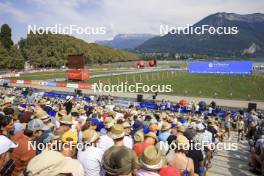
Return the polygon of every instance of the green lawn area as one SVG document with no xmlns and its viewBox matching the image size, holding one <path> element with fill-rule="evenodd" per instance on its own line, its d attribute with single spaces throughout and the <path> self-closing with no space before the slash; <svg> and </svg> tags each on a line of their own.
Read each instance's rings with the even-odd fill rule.
<svg viewBox="0 0 264 176">
<path fill-rule="evenodd" d="M 135 82 L 143 82 L 144 84 L 151 85 L 155 84 L 160 85 L 166 85 L 171 84 L 173 91 L 170 93 L 164 93 L 166 94 L 179 95 L 192 96 L 211 97 L 231 99 L 247 99 L 264 100 L 264 75 L 251 75 L 247 76 L 231 75 L 214 75 L 194 74 L 190 74 L 185 72 L 165 71 L 149 73 L 141 73 L 130 75 L 123 75 L 111 77 L 97 78 L 90 79 L 88 82 L 91 83 L 99 82 L 99 81 L 110 84 L 116 84 L 127 81 L 129 85 L 130 84 L 135 84 Z"/>
</svg>

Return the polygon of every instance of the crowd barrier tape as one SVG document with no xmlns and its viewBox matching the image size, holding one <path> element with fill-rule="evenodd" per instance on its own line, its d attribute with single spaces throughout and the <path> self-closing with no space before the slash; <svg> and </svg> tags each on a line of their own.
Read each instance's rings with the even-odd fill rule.
<svg viewBox="0 0 264 176">
<path fill-rule="evenodd" d="M 78 88 L 78 84 L 67 83 L 67 88 Z"/>
<path fill-rule="evenodd" d="M 132 103 L 131 102 L 126 100 L 121 100 L 117 99 L 113 101 L 113 104 L 116 105 L 120 106 L 129 107 Z"/>
<path fill-rule="evenodd" d="M 80 89 L 88 89 L 92 90 L 93 89 L 93 85 L 92 84 L 82 83 L 68 83 L 62 82 L 46 81 L 28 80 L 23 80 L 5 79 L 0 79 L 0 82 L 5 83 L 23 84 L 28 85 L 38 85 L 43 86 L 56 87 L 60 87 Z"/>
<path fill-rule="evenodd" d="M 67 83 L 59 82 L 57 84 L 56 82 L 56 87 L 67 87 Z"/>
<path fill-rule="evenodd" d="M 24 84 L 24 80 L 16 80 L 16 83 L 19 84 Z"/>
<path fill-rule="evenodd" d="M 52 87 L 56 87 L 56 82 L 47 82 L 47 86 Z"/>
</svg>

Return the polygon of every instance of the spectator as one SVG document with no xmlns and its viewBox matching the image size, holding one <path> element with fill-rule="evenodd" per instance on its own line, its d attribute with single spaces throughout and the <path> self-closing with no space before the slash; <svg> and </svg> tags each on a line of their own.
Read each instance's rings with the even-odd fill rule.
<svg viewBox="0 0 264 176">
<path fill-rule="evenodd" d="M 13 171 L 14 167 L 15 167 L 14 162 L 10 157 L 10 150 L 15 148 L 18 146 L 4 135 L 0 135 L 0 168 L 0 175 L 3 176 L 10 176 Z"/>
<path fill-rule="evenodd" d="M 128 148 L 132 149 L 133 147 L 133 140 L 130 134 L 131 132 L 131 125 L 127 122 L 125 122 L 121 125 L 123 125 L 125 132 L 124 141 L 123 141 L 125 146 Z"/>
<path fill-rule="evenodd" d="M 159 176 L 160 169 L 166 165 L 166 160 L 162 155 L 158 149 L 154 146 L 149 146 L 145 148 L 140 158 L 140 169 L 136 172 L 136 176 Z"/>
<path fill-rule="evenodd" d="M 167 138 L 171 135 L 170 131 L 171 127 L 171 124 L 167 122 L 163 122 L 161 129 L 161 133 L 158 135 L 160 136 L 158 136 L 160 141 L 165 141 L 163 142 L 167 141 Z"/>
<path fill-rule="evenodd" d="M 194 176 L 194 165 L 193 160 L 185 155 L 188 153 L 189 147 L 188 149 L 189 143 L 189 142 L 187 138 L 181 135 L 177 137 L 175 145 L 176 146 L 174 151 L 170 151 L 170 152 L 167 156 L 168 163 L 173 167 L 181 171 L 181 175 L 188 176 Z"/>
<path fill-rule="evenodd" d="M 102 156 L 103 158 L 104 151 L 101 149 L 97 147 L 98 142 L 100 137 L 100 134 L 94 130 L 93 129 L 89 129 L 83 132 L 83 145 L 84 143 L 83 150 L 78 150 L 78 155 L 77 157 L 80 162 L 84 168 L 85 175 L 94 176 L 104 176 L 103 165 Z"/>
<path fill-rule="evenodd" d="M 158 139 L 155 133 L 151 132 L 147 133 L 144 137 L 144 141 L 139 143 L 137 143 L 133 146 L 133 150 L 136 152 L 137 156 L 140 156 L 143 152 L 145 148 L 149 146 L 154 145 L 158 142 Z"/>
</svg>

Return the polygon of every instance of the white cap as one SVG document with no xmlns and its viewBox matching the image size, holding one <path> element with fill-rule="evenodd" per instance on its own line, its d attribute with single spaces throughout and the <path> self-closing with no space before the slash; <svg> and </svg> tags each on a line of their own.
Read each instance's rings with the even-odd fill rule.
<svg viewBox="0 0 264 176">
<path fill-rule="evenodd" d="M 0 135 L 0 147 L 1 145 L 0 150 L 0 155 L 6 152 L 10 149 L 13 148 L 15 148 L 19 145 L 16 144 L 8 138 L 6 136 L 2 135 Z"/>
<path fill-rule="evenodd" d="M 196 130 L 202 131 L 202 129 L 203 131 L 205 127 L 204 126 L 202 123 L 200 123 L 196 125 Z"/>
<path fill-rule="evenodd" d="M 73 99 L 73 96 L 66 96 L 66 100 L 69 101 Z"/>
</svg>

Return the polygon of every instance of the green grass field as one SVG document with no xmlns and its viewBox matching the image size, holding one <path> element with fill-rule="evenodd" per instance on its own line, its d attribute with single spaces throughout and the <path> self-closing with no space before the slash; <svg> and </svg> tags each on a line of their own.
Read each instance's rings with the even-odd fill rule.
<svg viewBox="0 0 264 176">
<path fill-rule="evenodd" d="M 216 75 L 190 74 L 185 72 L 165 71 L 160 72 L 146 73 L 141 73 L 130 75 L 123 75 L 111 77 L 95 78 L 88 80 L 89 83 L 101 82 L 111 84 L 117 84 L 121 82 L 128 82 L 128 84 L 134 84 L 137 82 L 141 82 L 148 85 L 158 84 L 159 85 L 172 85 L 173 92 L 169 93 L 164 94 L 179 95 L 191 96 L 210 97 L 232 99 L 241 99 L 246 100 L 251 99 L 260 100 L 264 100 L 264 75 L 258 75 L 240 76 L 236 75 L 232 76 L 222 75 Z"/>
</svg>

